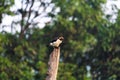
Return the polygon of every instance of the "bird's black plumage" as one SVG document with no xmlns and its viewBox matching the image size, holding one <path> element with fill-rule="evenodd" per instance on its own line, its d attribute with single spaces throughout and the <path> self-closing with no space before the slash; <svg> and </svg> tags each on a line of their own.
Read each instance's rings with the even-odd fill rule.
<svg viewBox="0 0 120 80">
<path fill-rule="evenodd" d="M 49 42 L 55 42 L 58 38 L 59 37 L 55 37 L 54 39 Z"/>
</svg>

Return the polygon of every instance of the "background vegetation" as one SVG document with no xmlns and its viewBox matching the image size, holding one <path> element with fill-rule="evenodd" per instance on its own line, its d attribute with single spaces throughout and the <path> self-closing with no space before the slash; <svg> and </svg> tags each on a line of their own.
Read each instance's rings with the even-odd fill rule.
<svg viewBox="0 0 120 80">
<path fill-rule="evenodd" d="M 110 22 L 111 18 L 111 15 L 105 15 L 102 5 L 106 3 L 106 0 L 51 0 L 53 1 L 45 0 L 21 0 L 22 7 L 17 9 L 16 11 L 11 11 L 10 9 L 14 4 L 14 0 L 0 0 L 0 24 L 2 24 L 2 20 L 4 17 L 4 15 L 14 16 L 18 15 L 21 18 L 18 20 L 13 20 L 11 25 L 7 26 L 13 28 L 20 26 L 20 32 L 16 31 L 15 33 L 10 33 L 2 30 L 0 34 L 0 80 L 44 80 L 46 76 L 47 64 L 49 57 L 50 52 L 52 51 L 51 47 L 47 46 L 50 40 L 55 37 L 62 35 L 65 39 L 61 48 L 61 54 L 58 75 L 58 80 L 120 80 L 120 66 L 119 68 L 120 62 L 120 10 L 116 11 L 117 17 L 114 22 Z M 46 23 L 44 28 L 39 28 L 39 22 L 35 21 L 34 20 L 44 14 L 47 14 L 43 17 L 51 18 L 51 21 Z M 38 9 L 33 9 L 34 3 L 38 3 Z M 6 26 L 0 25 L 1 29 Z M 113 10 L 118 8 L 113 6 Z M 41 7 L 44 9 L 40 12 Z M 47 11 L 50 7 L 51 11 Z M 56 10 L 61 9 L 58 11 Z"/>
</svg>

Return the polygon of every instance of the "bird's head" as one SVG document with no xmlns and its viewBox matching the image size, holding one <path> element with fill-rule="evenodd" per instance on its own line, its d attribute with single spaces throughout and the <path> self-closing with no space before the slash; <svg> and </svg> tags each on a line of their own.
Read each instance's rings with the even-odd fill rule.
<svg viewBox="0 0 120 80">
<path fill-rule="evenodd" d="M 60 38 L 59 36 L 59 40 L 63 41 L 64 39 L 65 38 L 61 36 Z"/>
</svg>

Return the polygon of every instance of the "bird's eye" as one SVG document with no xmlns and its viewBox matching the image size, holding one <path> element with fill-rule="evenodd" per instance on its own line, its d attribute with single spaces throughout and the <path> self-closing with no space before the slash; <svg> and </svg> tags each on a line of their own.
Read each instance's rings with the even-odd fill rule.
<svg viewBox="0 0 120 80">
<path fill-rule="evenodd" d="M 64 38 L 63 37 L 59 37 L 59 40 L 64 40 Z"/>
<path fill-rule="evenodd" d="M 64 40 L 62 38 L 59 40 Z"/>
</svg>

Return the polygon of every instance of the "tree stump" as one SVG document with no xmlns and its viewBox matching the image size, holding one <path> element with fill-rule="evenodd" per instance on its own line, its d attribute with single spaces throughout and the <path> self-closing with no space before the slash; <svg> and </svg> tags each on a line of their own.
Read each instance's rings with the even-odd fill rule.
<svg viewBox="0 0 120 80">
<path fill-rule="evenodd" d="M 57 76 L 58 67 L 59 63 L 60 53 L 60 47 L 56 48 L 55 47 L 50 55 L 49 61 L 48 64 L 49 67 L 48 68 L 46 80 L 56 80 Z"/>
</svg>

